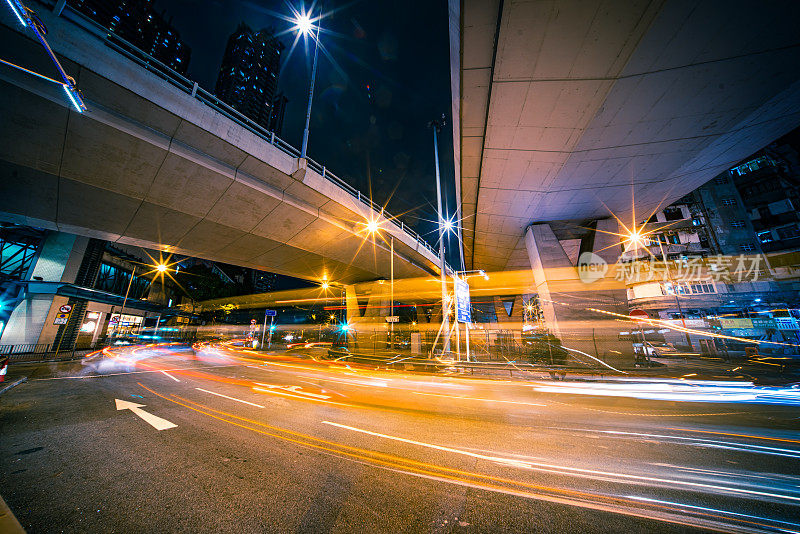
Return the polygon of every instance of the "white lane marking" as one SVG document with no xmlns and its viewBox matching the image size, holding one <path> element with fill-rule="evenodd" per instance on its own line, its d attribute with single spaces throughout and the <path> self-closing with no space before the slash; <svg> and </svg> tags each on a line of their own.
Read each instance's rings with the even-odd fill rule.
<svg viewBox="0 0 800 534">
<path fill-rule="evenodd" d="M 145 405 L 138 404 L 120 399 L 115 399 L 116 409 L 121 410 L 129 409 L 132 412 L 159 431 L 177 427 L 174 423 L 144 411 L 142 409 Z"/>
<path fill-rule="evenodd" d="M 167 371 L 162 370 L 161 373 L 163 373 L 163 374 L 177 382 L 180 382 L 180 380 L 167 373 Z"/>
<path fill-rule="evenodd" d="M 301 386 L 293 385 L 289 386 L 285 385 L 278 385 L 259 383 L 255 383 L 268 389 L 256 388 L 252 388 L 261 391 L 273 391 L 276 389 L 284 390 L 298 395 L 316 398 L 319 399 L 330 399 L 331 397 L 327 395 L 303 391 Z"/>
<path fill-rule="evenodd" d="M 239 399 L 222 394 L 207 390 L 200 388 L 195 388 L 195 389 L 214 395 L 242 403 L 250 405 L 255 407 L 264 408 L 264 406 L 262 405 Z"/>
<path fill-rule="evenodd" d="M 32 381 L 59 380 L 64 379 L 76 379 L 97 378 L 134 374 L 164 372 L 161 370 L 146 370 L 144 371 L 135 371 L 112 373 L 97 375 L 70 376 L 58 377 L 53 377 L 32 379 Z M 223 365 L 198 367 L 167 369 L 166 371 L 189 371 L 201 369 L 230 368 L 228 367 L 240 367 L 242 364 L 234 364 L 232 365 Z"/>
<path fill-rule="evenodd" d="M 384 434 L 354 427 L 325 420 L 321 423 L 341 428 L 373 436 L 392 440 L 442 451 L 455 453 L 476 458 L 525 467 L 528 462 L 495 456 L 491 456 L 443 446 L 432 444 Z"/>
<path fill-rule="evenodd" d="M 745 489 L 733 486 L 728 486 L 663 478 L 657 477 L 587 469 L 519 460 L 512 459 L 475 453 L 464 450 L 427 443 L 371 431 L 329 421 L 321 421 L 325 424 L 369 435 L 428 448 L 477 458 L 531 470 L 599 480 L 607 480 L 611 477 L 613 482 L 624 483 L 631 481 L 660 484 L 693 488 L 699 488 L 763 497 L 771 497 L 784 500 L 800 501 L 800 496 Z"/>
<path fill-rule="evenodd" d="M 282 391 L 279 391 L 275 388 L 271 388 L 253 387 L 252 390 L 272 394 L 281 395 L 297 399 L 314 400 L 312 397 L 307 396 L 303 394 L 294 394 Z M 317 397 L 324 397 L 318 400 L 324 402 L 328 402 L 334 404 L 341 404 L 334 401 L 327 401 L 331 396 L 318 395 L 314 395 Z"/>
<path fill-rule="evenodd" d="M 523 405 L 536 406 L 548 406 L 545 404 L 528 402 L 503 400 L 483 398 L 472 397 L 466 396 L 459 396 L 440 394 L 432 393 L 416 392 L 412 392 L 413 394 L 420 395 L 435 396 L 440 397 L 460 399 L 479 401 L 486 402 L 491 402 L 515 404 Z"/>
</svg>

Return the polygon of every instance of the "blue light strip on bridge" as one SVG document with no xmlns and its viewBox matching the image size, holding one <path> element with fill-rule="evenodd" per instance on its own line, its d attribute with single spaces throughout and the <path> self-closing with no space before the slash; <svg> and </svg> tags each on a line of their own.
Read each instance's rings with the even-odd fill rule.
<svg viewBox="0 0 800 534">
<path fill-rule="evenodd" d="M 20 0 L 6 0 L 13 11 L 24 27 L 30 26 L 36 36 L 53 62 L 60 74 L 63 81 L 63 87 L 70 101 L 78 112 L 81 113 L 85 111 L 86 107 L 75 84 L 74 79 L 69 76 L 65 71 L 47 42 L 44 36 L 46 30 L 41 22 L 36 18 L 35 14 L 23 5 Z"/>
<path fill-rule="evenodd" d="M 82 102 L 79 104 L 80 97 L 77 94 L 77 89 L 73 86 L 69 85 L 65 83 L 63 87 L 69 99 L 78 112 L 81 113 L 85 110 L 85 106 L 83 106 Z"/>
<path fill-rule="evenodd" d="M 24 12 L 24 8 L 15 0 L 6 0 L 9 5 L 16 16 L 24 28 L 28 25 L 22 14 Z"/>
</svg>

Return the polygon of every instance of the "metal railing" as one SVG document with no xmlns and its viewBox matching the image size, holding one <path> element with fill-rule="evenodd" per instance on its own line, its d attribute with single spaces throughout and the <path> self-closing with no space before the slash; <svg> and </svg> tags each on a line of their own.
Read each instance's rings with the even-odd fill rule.
<svg viewBox="0 0 800 534">
<path fill-rule="evenodd" d="M 16 344 L 12 345 L 0 345 L 0 355 L 9 355 L 26 353 L 27 354 L 41 354 L 49 352 L 52 346 L 51 344 Z"/>
<path fill-rule="evenodd" d="M 199 86 L 197 82 L 190 80 L 163 63 L 79 12 L 67 4 L 62 14 L 64 18 L 99 38 L 104 44 L 178 89 L 230 119 L 293 158 L 300 158 L 300 151 L 265 128 Z M 419 246 L 424 247 L 436 257 L 438 251 L 415 231 L 349 184 L 331 172 L 326 167 L 311 159 L 306 157 L 308 166 L 324 178 L 343 189 L 360 203 L 379 213 L 389 222 L 415 240 Z M 452 273 L 452 267 L 446 266 Z"/>
<path fill-rule="evenodd" d="M 79 343 L 74 346 L 65 346 L 58 347 L 53 344 L 26 344 L 0 345 L 0 356 L 8 356 L 11 363 L 63 360 L 72 359 L 76 353 L 86 353 L 103 347 L 102 343 L 96 342 L 94 343 Z"/>
</svg>

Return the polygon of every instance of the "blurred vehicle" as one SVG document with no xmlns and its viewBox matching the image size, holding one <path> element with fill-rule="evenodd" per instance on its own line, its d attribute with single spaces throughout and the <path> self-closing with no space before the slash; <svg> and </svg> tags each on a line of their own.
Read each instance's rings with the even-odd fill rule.
<svg viewBox="0 0 800 534">
<path fill-rule="evenodd" d="M 352 355 L 348 348 L 344 346 L 334 347 L 330 348 L 327 352 L 328 358 L 333 359 L 337 359 L 350 356 Z"/>
<path fill-rule="evenodd" d="M 737 369 L 737 371 L 752 378 L 755 384 L 760 385 L 783 385 L 800 384 L 800 357 L 784 356 L 785 357 L 765 356 L 756 353 L 754 354 L 749 354 L 745 365 Z"/>
<path fill-rule="evenodd" d="M 522 344 L 527 356 L 531 363 L 546 363 L 558 365 L 564 365 L 568 358 L 569 354 L 567 350 L 563 348 L 559 338 L 548 332 L 529 331 L 522 333 Z"/>
<path fill-rule="evenodd" d="M 0 382 L 3 382 L 7 373 L 9 360 L 10 360 L 9 356 L 5 355 L 0 355 Z"/>
<path fill-rule="evenodd" d="M 655 343 L 647 342 L 643 348 L 646 354 L 651 357 L 666 357 L 682 355 L 675 347 L 667 343 Z"/>
<path fill-rule="evenodd" d="M 116 337 L 118 338 L 113 338 L 112 345 L 119 346 L 125 346 L 130 345 L 141 344 L 142 342 L 134 338 L 128 337 Z"/>
</svg>

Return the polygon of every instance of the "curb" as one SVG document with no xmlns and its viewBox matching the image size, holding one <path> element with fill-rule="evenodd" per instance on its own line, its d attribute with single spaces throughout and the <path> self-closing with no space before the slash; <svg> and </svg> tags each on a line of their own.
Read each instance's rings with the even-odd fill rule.
<svg viewBox="0 0 800 534">
<path fill-rule="evenodd" d="M 0 496 L 0 531 L 4 534 L 25 534 L 25 531 L 10 509 L 6 504 L 4 500 Z"/>
<path fill-rule="evenodd" d="M 0 389 L 0 395 L 20 384 L 27 381 L 27 377 L 22 377 Z M 6 532 L 2 528 L 2 516 L 0 516 L 0 532 Z M 2 506 L 0 506 L 0 513 L 2 513 Z M 2 503 L 2 499 L 0 497 L 0 504 Z"/>
</svg>

